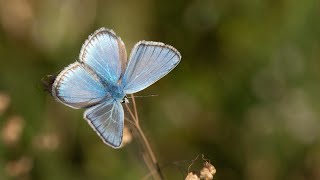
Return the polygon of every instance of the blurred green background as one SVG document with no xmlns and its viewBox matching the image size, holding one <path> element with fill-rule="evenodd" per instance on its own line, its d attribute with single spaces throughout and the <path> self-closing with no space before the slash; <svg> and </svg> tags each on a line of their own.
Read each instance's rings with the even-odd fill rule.
<svg viewBox="0 0 320 180">
<path fill-rule="evenodd" d="M 184 179 L 191 160 L 199 154 L 204 154 L 218 170 L 214 179 L 220 180 L 239 179 L 257 180 L 290 179 L 295 180 L 320 179 L 320 60 L 320 1 L 316 0 L 229 0 L 225 1 L 211 0 L 164 0 L 160 1 L 144 0 L 131 1 L 67 0 L 0 0 L 0 179 L 48 180 L 93 179 L 141 179 L 149 172 L 141 157 L 139 147 L 134 140 L 123 148 L 115 150 L 103 144 L 101 140 L 82 118 L 82 110 L 74 110 L 59 103 L 42 89 L 40 81 L 43 76 L 57 72 L 77 59 L 82 44 L 89 34 L 101 27 L 113 29 L 125 42 L 128 54 L 134 44 L 140 40 L 161 41 L 176 47 L 182 55 L 182 61 L 172 72 L 155 84 L 137 95 L 157 94 L 157 97 L 139 98 L 137 100 L 141 125 L 152 145 L 166 179 Z M 190 170 L 199 171 L 201 167 L 201 161 L 199 166 L 192 166 Z"/>
</svg>

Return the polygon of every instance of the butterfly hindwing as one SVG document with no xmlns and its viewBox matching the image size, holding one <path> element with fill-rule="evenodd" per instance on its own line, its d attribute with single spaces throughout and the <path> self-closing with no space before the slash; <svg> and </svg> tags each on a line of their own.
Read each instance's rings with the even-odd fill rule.
<svg viewBox="0 0 320 180">
<path fill-rule="evenodd" d="M 122 142 L 124 123 L 124 111 L 121 102 L 126 94 L 131 94 L 143 90 L 157 81 L 174 69 L 181 60 L 181 56 L 179 52 L 171 46 L 159 42 L 145 41 L 138 42 L 134 47 L 127 64 L 127 59 L 126 50 L 124 44 L 118 36 L 111 30 L 101 28 L 96 31 L 86 40 L 81 49 L 78 61 L 70 65 L 60 72 L 53 82 L 51 93 L 56 99 L 64 104 L 73 108 L 85 108 L 84 117 L 105 143 L 114 148 L 119 148 Z"/>
<path fill-rule="evenodd" d="M 126 66 L 127 57 L 126 56 L 126 52 L 124 44 L 120 38 L 112 31 L 104 28 L 101 28 L 96 31 L 86 40 L 81 49 L 79 57 L 79 62 L 83 63 L 88 66 L 91 70 L 95 72 L 101 80 L 107 84 L 112 83 L 114 84 L 118 82 L 123 73 Z"/>
<path fill-rule="evenodd" d="M 105 102 L 101 104 L 97 105 L 86 110 L 84 114 L 84 117 L 104 142 L 114 148 L 119 148 L 121 144 L 122 140 L 123 133 L 124 119 L 124 113 L 123 108 L 120 102 L 117 101 L 112 99 L 110 99 Z"/>
<path fill-rule="evenodd" d="M 105 98 L 106 94 L 106 90 L 103 85 L 82 67 L 80 63 L 76 62 L 71 64 L 58 74 L 52 86 L 52 94 L 56 99 L 64 104 L 73 108 L 84 108 L 88 107 L 93 106 L 101 102 L 103 98 Z"/>
<path fill-rule="evenodd" d="M 141 41 L 135 45 L 132 51 L 130 56 L 128 65 L 122 80 L 122 85 L 124 89 L 125 93 L 130 94 L 143 90 L 157 81 L 170 72 L 174 68 L 175 68 L 180 61 L 181 57 L 180 53 L 176 49 L 171 46 L 159 42 L 145 41 Z"/>
</svg>

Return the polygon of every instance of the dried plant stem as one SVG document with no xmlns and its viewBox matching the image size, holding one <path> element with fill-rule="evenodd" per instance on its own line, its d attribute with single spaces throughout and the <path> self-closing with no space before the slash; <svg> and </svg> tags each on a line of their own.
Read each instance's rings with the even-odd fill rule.
<svg viewBox="0 0 320 180">
<path fill-rule="evenodd" d="M 135 99 L 133 94 L 131 94 L 132 101 L 134 109 L 135 117 L 136 124 L 140 125 L 139 124 L 139 119 L 136 106 Z"/>
<path fill-rule="evenodd" d="M 143 159 L 146 165 L 150 171 L 147 175 L 146 175 L 140 180 L 146 180 L 153 176 L 153 174 L 157 173 L 155 171 L 154 164 L 153 166 L 152 162 L 146 153 L 145 153 L 143 154 L 142 155 Z"/>
<path fill-rule="evenodd" d="M 144 152 L 147 153 L 143 155 L 143 158 L 146 164 L 150 171 L 150 175 L 149 173 L 144 179 L 149 177 L 152 175 L 155 180 L 159 180 L 163 179 L 163 177 L 156 158 L 149 143 L 140 126 L 139 121 L 136 104 L 135 102 L 134 95 L 131 95 L 134 112 L 134 114 L 128 105 L 127 103 L 126 106 L 126 107 L 132 119 L 133 120 L 129 120 L 130 124 L 134 126 L 136 131 L 136 136 L 141 143 L 144 149 Z"/>
</svg>

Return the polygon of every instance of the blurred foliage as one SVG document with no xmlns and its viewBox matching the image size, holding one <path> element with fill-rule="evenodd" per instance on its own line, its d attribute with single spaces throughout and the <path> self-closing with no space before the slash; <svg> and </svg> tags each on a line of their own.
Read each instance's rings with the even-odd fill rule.
<svg viewBox="0 0 320 180">
<path fill-rule="evenodd" d="M 112 28 L 125 41 L 128 53 L 136 42 L 143 39 L 164 42 L 177 48 L 182 53 L 182 60 L 178 67 L 160 81 L 138 94 L 141 95 L 159 94 L 158 96 L 137 99 L 141 124 L 156 153 L 166 179 L 185 179 L 190 161 L 200 154 L 205 153 L 217 170 L 215 178 L 223 180 L 234 179 L 262 180 L 285 179 L 303 180 L 308 179 L 320 179 L 320 142 L 319 138 L 320 126 L 320 0 L 255 0 L 226 0 L 150 1 L 146 0 L 128 1 L 68 0 L 64 1 L 50 0 L 0 0 L 0 131 L 1 135 L 0 152 L 0 179 L 39 179 L 43 180 L 86 179 L 140 179 L 149 173 L 139 153 L 139 147 L 134 140 L 120 150 L 115 150 L 103 144 L 100 139 L 82 118 L 82 111 L 71 109 L 57 102 L 41 88 L 40 80 L 43 76 L 57 72 L 76 60 L 82 44 L 89 34 L 100 27 Z"/>
</svg>

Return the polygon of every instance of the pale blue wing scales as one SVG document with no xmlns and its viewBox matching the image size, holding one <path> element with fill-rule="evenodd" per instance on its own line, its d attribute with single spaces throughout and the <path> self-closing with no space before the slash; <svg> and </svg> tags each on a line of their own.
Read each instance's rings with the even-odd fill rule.
<svg viewBox="0 0 320 180">
<path fill-rule="evenodd" d="M 64 104 L 73 108 L 83 108 L 92 106 L 98 104 L 104 98 L 108 95 L 103 85 L 82 67 L 80 63 L 76 62 L 71 64 L 58 74 L 52 86 L 52 94 L 56 99 Z"/>
<path fill-rule="evenodd" d="M 119 148 L 121 144 L 122 140 L 124 123 L 124 113 L 123 108 L 120 102 L 119 102 L 115 100 L 111 99 L 103 103 L 90 108 L 85 111 L 84 116 L 84 117 L 100 137 L 103 141 L 105 143 L 114 148 Z"/>
<path fill-rule="evenodd" d="M 181 55 L 176 49 L 169 45 L 164 44 L 159 42 L 145 41 L 141 41 L 135 45 L 132 51 L 130 56 L 128 65 L 122 80 L 122 86 L 126 94 L 131 94 L 143 90 L 157 81 L 167 74 L 173 69 L 177 66 L 181 59 Z"/>
<path fill-rule="evenodd" d="M 124 44 L 118 36 L 112 31 L 104 28 L 101 28 L 96 31 L 86 40 L 81 49 L 79 57 L 79 61 L 85 65 L 84 67 L 89 66 L 91 70 L 95 72 L 102 81 L 107 84 L 113 83 L 114 84 L 118 82 L 123 73 L 126 66 L 127 57 L 126 56 L 126 52 Z"/>
</svg>

